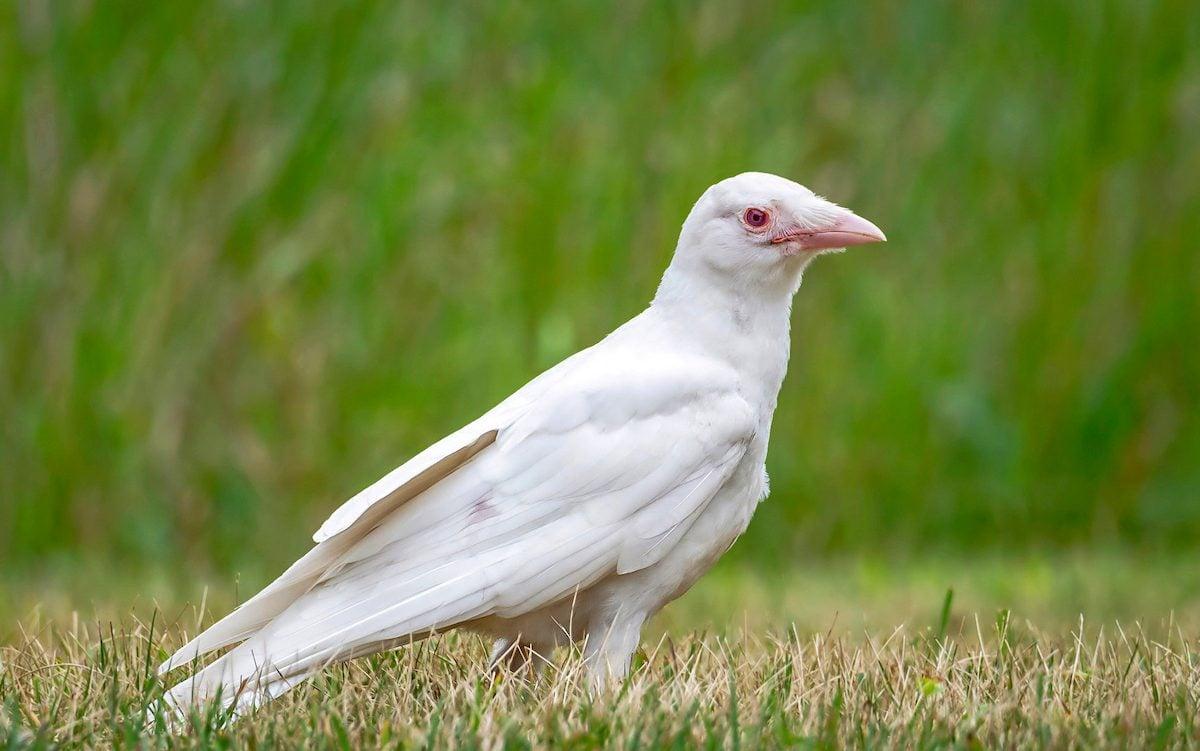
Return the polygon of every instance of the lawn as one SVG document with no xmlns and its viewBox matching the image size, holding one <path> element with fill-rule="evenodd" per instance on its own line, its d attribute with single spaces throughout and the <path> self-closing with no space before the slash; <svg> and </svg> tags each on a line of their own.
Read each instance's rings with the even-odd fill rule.
<svg viewBox="0 0 1200 751">
<path fill-rule="evenodd" d="M 896 554 L 1106 545 L 1191 549 L 1200 532 L 1200 255 L 1194 251 L 1200 231 L 1200 5 L 1193 3 L 889 3 L 632 3 L 615 16 L 608 4 L 574 0 L 543 8 L 446 3 L 248 4 L 185 0 L 132 11 L 121 1 L 0 7 L 0 559 L 38 574 L 52 558 L 104 556 L 144 568 L 165 561 L 223 575 L 286 563 L 337 503 L 644 308 L 671 254 L 683 217 L 707 185 L 750 168 L 791 176 L 881 225 L 890 242 L 818 262 L 795 301 L 793 357 L 772 428 L 772 494 L 739 554 L 766 567 L 796 556 L 882 550 Z"/>
<path fill-rule="evenodd" d="M 37 597 L 34 583 L 7 586 L 8 607 L 27 606 L 0 646 L 0 693 L 4 698 L 3 735 L 12 746 L 84 745 L 210 747 L 247 744 L 355 748 L 363 746 L 645 748 L 703 745 L 723 748 L 875 746 L 1064 747 L 1186 746 L 1197 737 L 1200 616 L 1195 594 L 1200 575 L 1187 561 L 1092 554 L 1043 558 L 902 562 L 845 561 L 790 568 L 773 576 L 724 565 L 658 618 L 648 631 L 631 680 L 611 695 L 591 696 L 583 687 L 578 654 L 563 651 L 542 675 L 509 674 L 494 680 L 483 672 L 488 645 L 473 635 L 451 634 L 331 670 L 252 716 L 232 724 L 217 712 L 201 712 L 175 736 L 163 722 L 143 727 L 142 716 L 161 688 L 151 667 L 230 603 L 232 587 L 205 591 L 204 611 L 160 589 L 161 601 L 107 599 L 103 604 L 82 594 Z M 127 583 L 99 591 L 103 597 L 162 585 Z M 89 606 L 71 613 L 70 598 Z"/>
<path fill-rule="evenodd" d="M 901 630 L 845 638 L 783 632 L 773 635 L 665 638 L 647 645 L 631 678 L 612 694 L 588 695 L 576 655 L 568 655 L 536 678 L 512 672 L 493 678 L 480 673 L 487 646 L 473 637 L 448 636 L 329 671 L 266 708 L 233 724 L 216 711 L 197 711 L 175 736 L 162 717 L 145 727 L 142 718 L 158 687 L 147 668 L 163 654 L 164 639 L 144 624 L 104 634 L 80 624 L 2 652 L 9 746 L 81 745 L 211 747 L 248 744 L 289 747 L 594 748 L 844 746 L 1079 747 L 1181 747 L 1197 740 L 1197 656 L 1183 636 L 1154 642 L 1135 629 L 1085 639 L 1071 633 L 1035 638 L 1013 635 L 1002 621 L 979 624 L 979 630 L 944 642 L 927 633 Z"/>
<path fill-rule="evenodd" d="M 752 168 L 792 177 L 881 225 L 890 242 L 817 262 L 794 301 L 792 358 L 771 429 L 771 496 L 726 560 L 647 628 L 645 659 L 618 697 L 581 694 L 572 657 L 536 681 L 482 679 L 478 641 L 454 635 L 332 671 L 255 717 L 228 727 L 208 717 L 181 744 L 359 747 L 385 741 L 449 746 L 924 745 L 1170 746 L 1195 742 L 1195 649 L 1200 632 L 1200 295 L 1200 4 L 1190 0 L 945 2 L 494 2 L 0 2 L 0 734 L 10 745 L 137 746 L 143 707 L 159 688 L 145 671 L 168 648 L 247 597 L 305 551 L 311 533 L 342 500 L 641 310 L 653 293 L 689 207 L 710 183 Z"/>
</svg>

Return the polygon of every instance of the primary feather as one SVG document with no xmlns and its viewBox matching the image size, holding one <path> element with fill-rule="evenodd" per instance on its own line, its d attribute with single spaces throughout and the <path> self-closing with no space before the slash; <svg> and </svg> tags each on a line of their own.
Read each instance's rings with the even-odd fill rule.
<svg viewBox="0 0 1200 751">
<path fill-rule="evenodd" d="M 775 401 L 787 365 L 789 304 L 805 265 L 836 236 L 851 245 L 856 231 L 866 238 L 874 226 L 781 177 L 749 173 L 721 182 L 703 195 L 685 223 L 674 258 L 651 307 L 602 341 L 537 377 L 491 411 L 427 449 L 343 504 L 316 533 L 314 548 L 250 600 L 184 646 L 159 668 L 164 672 L 203 654 L 235 644 L 233 649 L 166 693 L 176 710 L 220 695 L 224 704 L 248 708 L 287 690 L 330 663 L 406 643 L 442 629 L 467 627 L 498 636 L 497 654 L 516 644 L 548 653 L 557 644 L 582 638 L 595 683 L 625 674 L 643 620 L 689 587 L 742 532 L 767 487 L 763 464 Z M 771 225 L 763 229 L 748 208 L 767 213 Z"/>
</svg>

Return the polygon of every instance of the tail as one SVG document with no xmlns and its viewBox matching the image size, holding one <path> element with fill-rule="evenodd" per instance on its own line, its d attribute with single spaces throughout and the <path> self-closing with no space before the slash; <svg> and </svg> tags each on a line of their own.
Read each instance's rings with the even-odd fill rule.
<svg viewBox="0 0 1200 751">
<path fill-rule="evenodd" d="M 170 727 L 184 726 L 193 711 L 215 708 L 237 718 L 296 687 L 313 675 L 318 669 L 290 670 L 262 662 L 251 639 L 191 676 L 174 685 L 163 694 L 161 709 Z"/>
<path fill-rule="evenodd" d="M 244 617 L 249 624 L 264 618 L 267 622 L 226 654 L 168 690 L 162 699 L 169 722 L 183 722 L 194 708 L 215 704 L 237 717 L 295 687 L 330 664 L 417 641 L 436 630 L 442 630 L 482 616 L 490 609 L 488 592 L 493 581 L 488 572 L 503 552 L 493 550 L 475 560 L 448 560 L 437 554 L 411 561 L 393 561 L 387 556 L 372 557 L 341 567 L 337 575 L 316 584 L 276 614 L 264 609 L 240 616 L 253 601 L 229 616 Z M 207 646 L 211 635 L 207 632 L 192 642 Z M 169 669 L 175 660 L 191 656 L 181 651 L 163 666 Z"/>
<path fill-rule="evenodd" d="M 218 716 L 225 716 L 235 720 L 306 681 L 315 671 L 306 671 L 287 678 L 265 666 L 240 673 L 237 666 L 248 656 L 238 647 L 202 670 L 165 691 L 158 703 L 147 710 L 146 723 L 152 726 L 160 713 L 169 731 L 178 732 L 186 727 L 193 713 L 217 710 Z"/>
<path fill-rule="evenodd" d="M 316 654 L 295 652 L 281 652 L 276 642 L 278 635 L 270 633 L 276 629 L 266 628 L 209 665 L 165 691 L 159 706 L 151 708 L 147 715 L 147 723 L 153 723 L 156 709 L 161 711 L 170 729 L 185 727 L 191 713 L 205 708 L 218 710 L 236 720 L 300 685 L 329 665 L 384 650 L 415 643 L 433 634 L 432 628 L 421 633 L 386 639 L 371 640 Z"/>
<path fill-rule="evenodd" d="M 430 507 L 453 501 L 456 490 L 461 493 L 463 482 L 439 484 L 475 455 L 495 441 L 497 433 L 493 429 L 476 437 L 473 423 L 440 441 L 364 490 L 338 509 L 313 538 L 318 544 L 253 598 L 183 646 L 159 667 L 160 675 L 212 651 L 241 642 L 257 633 L 335 569 L 339 559 L 400 508 L 423 493 Z M 431 521 L 409 507 L 401 515 L 412 527 L 405 532 L 414 536 Z M 469 480 L 466 486 L 473 491 L 474 487 Z"/>
</svg>

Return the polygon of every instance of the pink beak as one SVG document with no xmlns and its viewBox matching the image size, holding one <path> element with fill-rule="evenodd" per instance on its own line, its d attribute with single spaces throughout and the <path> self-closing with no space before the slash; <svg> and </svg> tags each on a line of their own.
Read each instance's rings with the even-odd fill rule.
<svg viewBox="0 0 1200 751">
<path fill-rule="evenodd" d="M 799 240 L 802 250 L 813 250 L 835 248 L 842 248 L 858 245 L 886 241 L 886 236 L 875 224 L 847 210 L 842 217 L 832 226 L 816 229 L 795 229 L 772 239 L 773 244 Z"/>
</svg>

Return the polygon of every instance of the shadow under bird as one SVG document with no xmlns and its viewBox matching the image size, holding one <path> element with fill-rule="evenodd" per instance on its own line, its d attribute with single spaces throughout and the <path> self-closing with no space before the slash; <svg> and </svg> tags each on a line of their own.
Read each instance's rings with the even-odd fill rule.
<svg viewBox="0 0 1200 751">
<path fill-rule="evenodd" d="M 765 461 L 773 414 L 788 362 L 790 305 L 806 266 L 822 252 L 886 239 L 874 224 L 787 179 L 764 173 L 745 173 L 715 184 L 701 196 L 684 222 L 675 252 L 650 307 L 600 341 L 538 376 L 486 414 L 429 447 L 346 502 L 317 531 L 313 548 L 255 596 L 185 645 L 159 668 L 162 673 L 221 647 L 236 647 L 166 692 L 164 699 L 176 713 L 217 698 L 240 713 L 287 691 L 329 664 L 409 643 L 437 631 L 463 627 L 495 638 L 493 663 L 529 654 L 548 655 L 559 645 L 582 641 L 588 678 L 597 689 L 626 675 L 645 620 L 693 585 L 745 530 L 756 506 L 769 492 Z"/>
</svg>

